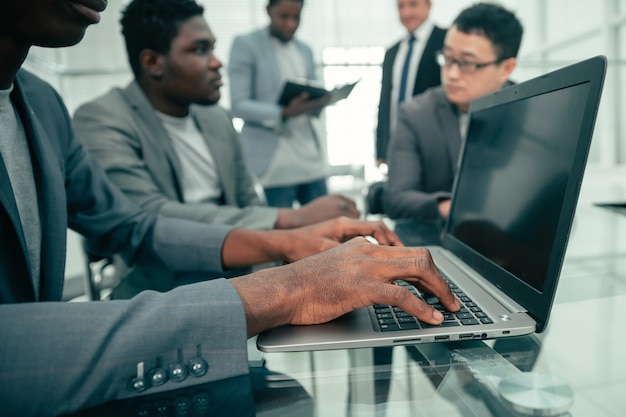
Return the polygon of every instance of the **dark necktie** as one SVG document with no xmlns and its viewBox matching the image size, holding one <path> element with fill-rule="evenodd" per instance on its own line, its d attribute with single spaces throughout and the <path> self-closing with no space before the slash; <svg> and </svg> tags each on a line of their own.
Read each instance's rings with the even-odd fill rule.
<svg viewBox="0 0 626 417">
<path fill-rule="evenodd" d="M 416 39 L 414 35 L 411 35 L 408 40 L 408 49 L 405 58 L 404 64 L 402 69 L 400 86 L 398 102 L 401 103 L 405 100 L 406 94 L 408 74 L 410 65 L 411 57 L 413 49 L 413 45 Z"/>
</svg>

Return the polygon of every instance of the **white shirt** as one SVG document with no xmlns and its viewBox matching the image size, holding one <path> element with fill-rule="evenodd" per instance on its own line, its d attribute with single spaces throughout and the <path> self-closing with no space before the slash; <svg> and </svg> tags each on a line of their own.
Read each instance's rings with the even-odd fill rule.
<svg viewBox="0 0 626 417">
<path fill-rule="evenodd" d="M 459 126 L 460 134 L 462 141 L 465 141 L 466 136 L 469 125 L 469 113 L 466 113 L 459 111 Z"/>
<path fill-rule="evenodd" d="M 156 111 L 172 141 L 174 149 L 179 159 L 182 172 L 181 182 L 184 202 L 189 203 L 203 203 L 207 202 L 218 203 L 222 196 L 222 190 L 214 160 L 204 138 L 195 123 L 191 116 L 175 117 Z"/>
</svg>

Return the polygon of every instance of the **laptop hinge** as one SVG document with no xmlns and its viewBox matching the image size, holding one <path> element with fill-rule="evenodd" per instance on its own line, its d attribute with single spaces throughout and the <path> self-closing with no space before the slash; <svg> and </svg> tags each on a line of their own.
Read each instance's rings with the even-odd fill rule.
<svg viewBox="0 0 626 417">
<path fill-rule="evenodd" d="M 470 277 L 473 282 L 479 286 L 505 307 L 510 313 L 526 313 L 527 310 L 512 299 L 495 286 L 482 277 L 478 274 L 464 262 L 452 253 L 446 250 L 442 252 L 452 263 Z"/>
</svg>

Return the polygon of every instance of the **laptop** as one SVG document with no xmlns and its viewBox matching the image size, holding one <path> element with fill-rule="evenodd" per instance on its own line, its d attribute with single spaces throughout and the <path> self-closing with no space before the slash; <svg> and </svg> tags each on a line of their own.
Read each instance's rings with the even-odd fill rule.
<svg viewBox="0 0 626 417">
<path fill-rule="evenodd" d="M 468 131 L 459 159 L 458 172 L 453 188 L 450 215 L 442 234 L 441 245 L 429 247 L 434 261 L 464 305 L 462 313 L 445 312 L 446 319 L 442 326 L 430 326 L 391 306 L 376 305 L 358 309 L 328 323 L 308 326 L 283 326 L 263 332 L 257 339 L 258 349 L 267 352 L 318 350 L 401 345 L 445 341 L 499 338 L 541 332 L 545 329 L 553 301 L 573 219 L 591 141 L 606 69 L 606 57 L 597 56 L 477 99 L 471 103 Z M 402 280 L 397 285 L 403 285 L 435 307 L 442 308 L 435 297 L 422 294 Z"/>
</svg>

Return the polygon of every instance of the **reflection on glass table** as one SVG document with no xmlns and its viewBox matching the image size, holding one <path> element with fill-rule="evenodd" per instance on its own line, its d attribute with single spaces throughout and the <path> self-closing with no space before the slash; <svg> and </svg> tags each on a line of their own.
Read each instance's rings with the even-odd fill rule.
<svg viewBox="0 0 626 417">
<path fill-rule="evenodd" d="M 316 352 L 314 370 L 290 374 L 311 392 L 315 400 L 315 416 L 522 416 L 531 409 L 527 407 L 518 413 L 497 391 L 497 376 L 524 374 L 532 370 L 541 350 L 541 344 L 535 336 L 525 336 L 496 341 L 492 346 L 481 341 L 425 344 L 405 347 L 356 349 L 345 351 Z M 570 415 L 560 412 L 571 408 L 571 397 L 558 408 L 553 405 L 542 408 L 543 415 Z M 341 352 L 348 358 L 346 367 L 340 366 L 337 356 Z M 279 354 L 268 354 L 267 366 L 272 367 L 272 357 Z"/>
</svg>

